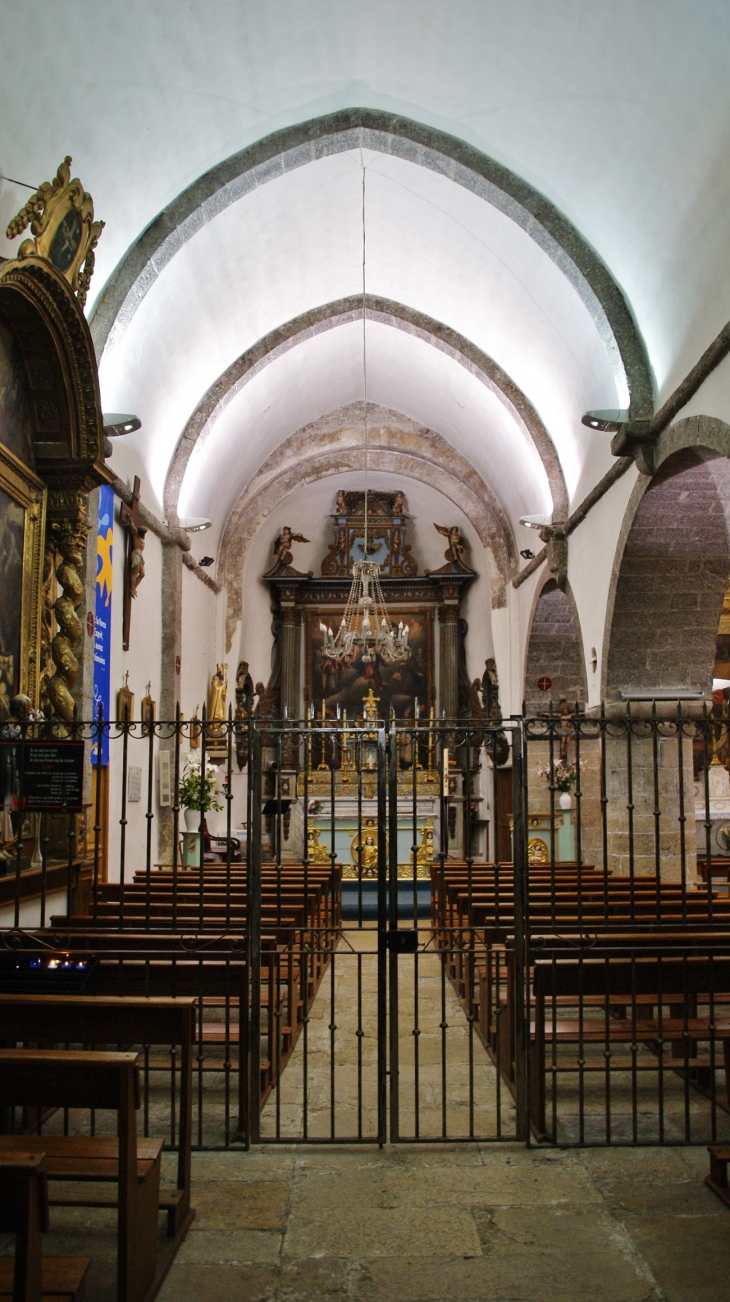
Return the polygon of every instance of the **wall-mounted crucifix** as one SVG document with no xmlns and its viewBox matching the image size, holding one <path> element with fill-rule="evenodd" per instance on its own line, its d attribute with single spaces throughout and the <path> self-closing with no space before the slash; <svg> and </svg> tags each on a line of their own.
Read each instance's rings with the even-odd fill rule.
<svg viewBox="0 0 730 1302">
<path fill-rule="evenodd" d="M 123 503 L 120 510 L 120 521 L 126 530 L 123 618 L 123 650 L 129 650 L 131 621 L 131 600 L 136 597 L 138 587 L 145 575 L 144 556 L 143 554 L 147 529 L 143 524 L 139 512 L 141 483 L 139 477 L 135 476 L 131 504 Z"/>
</svg>

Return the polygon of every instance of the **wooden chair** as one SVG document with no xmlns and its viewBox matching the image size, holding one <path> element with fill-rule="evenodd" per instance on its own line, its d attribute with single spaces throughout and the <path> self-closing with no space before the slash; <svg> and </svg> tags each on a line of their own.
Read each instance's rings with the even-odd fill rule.
<svg viewBox="0 0 730 1302">
<path fill-rule="evenodd" d="M 0 1257 L 0 1300 L 19 1302 L 83 1302 L 85 1294 L 85 1282 L 90 1262 L 88 1258 L 64 1258 L 42 1257 L 41 1235 L 49 1226 L 48 1188 L 45 1154 L 36 1151 L 16 1154 L 8 1158 L 0 1157 L 0 1229 L 15 1233 L 15 1258 Z"/>
<path fill-rule="evenodd" d="M 0 1106 L 10 1107 L 111 1109 L 117 1112 L 118 1138 L 77 1136 L 42 1136 L 49 1174 L 60 1179 L 83 1179 L 118 1183 L 118 1215 L 117 1292 L 118 1302 L 146 1302 L 154 1296 L 161 1281 L 155 1272 L 162 1140 L 137 1141 L 136 1112 L 141 1103 L 138 1054 L 76 1051 L 0 1049 Z M 13 1158 L 29 1144 L 28 1136 L 0 1135 L 0 1156 Z"/>
</svg>

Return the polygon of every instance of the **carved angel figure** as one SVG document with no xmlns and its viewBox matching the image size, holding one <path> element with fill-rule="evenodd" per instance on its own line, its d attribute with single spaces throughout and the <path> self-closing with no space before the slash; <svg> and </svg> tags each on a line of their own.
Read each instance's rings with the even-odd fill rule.
<svg viewBox="0 0 730 1302">
<path fill-rule="evenodd" d="M 293 533 L 292 529 L 288 526 L 284 526 L 274 542 L 273 549 L 278 563 L 282 566 L 286 567 L 292 564 L 292 559 L 291 547 L 294 542 L 301 542 L 305 543 L 309 541 L 301 533 Z"/>
<path fill-rule="evenodd" d="M 461 536 L 459 526 L 453 526 L 450 527 L 434 524 L 435 529 L 441 534 L 448 539 L 449 546 L 444 554 L 446 561 L 452 564 L 460 564 L 467 546 Z"/>
</svg>

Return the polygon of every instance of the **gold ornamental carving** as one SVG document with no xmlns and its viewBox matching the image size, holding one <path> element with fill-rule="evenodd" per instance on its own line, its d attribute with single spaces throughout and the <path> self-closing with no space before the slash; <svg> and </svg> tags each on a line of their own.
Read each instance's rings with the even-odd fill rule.
<svg viewBox="0 0 730 1302">
<path fill-rule="evenodd" d="M 56 501 L 56 495 L 52 492 L 49 497 L 49 521 L 48 537 L 57 562 L 55 572 L 56 580 L 62 594 L 56 598 L 53 608 L 58 628 L 51 642 L 51 654 L 55 671 L 50 679 L 46 678 L 43 685 L 44 694 L 52 706 L 53 714 L 65 723 L 73 722 L 75 703 L 72 695 L 78 672 L 78 661 L 75 654 L 82 640 L 82 626 L 76 612 L 84 596 L 83 568 L 88 527 L 86 493 L 76 493 L 73 514 L 66 518 L 53 519 L 54 514 L 69 507 L 65 501 Z"/>
<path fill-rule="evenodd" d="M 45 524 L 46 494 L 42 481 L 0 442 L 0 488 L 11 501 L 18 517 L 17 528 L 21 552 L 18 563 L 21 575 L 20 590 L 15 599 L 20 599 L 18 655 L 18 664 L 14 664 L 12 655 L 0 656 L 3 663 L 0 667 L 0 722 L 7 713 L 14 683 L 18 693 L 29 698 L 34 706 L 38 705 L 39 659 L 41 632 L 43 577 L 43 551 Z M 14 599 L 11 591 L 4 591 L 0 585 L 0 600 L 10 601 Z M 5 550 L 7 554 L 10 540 L 6 540 Z M 8 588 L 8 575 L 3 575 Z"/>
<path fill-rule="evenodd" d="M 14 239 L 29 226 L 32 238 L 24 239 L 17 253 L 20 259 L 34 255 L 48 260 L 67 281 L 78 298 L 79 306 L 84 307 L 95 262 L 95 249 L 105 223 L 94 219 L 93 200 L 77 178 L 71 179 L 70 166 L 72 159 L 66 156 L 52 182 L 44 182 L 7 226 L 7 239 Z"/>
<path fill-rule="evenodd" d="M 319 829 L 310 827 L 307 833 L 307 858 L 309 863 L 330 863 L 330 854 L 326 847 L 320 844 L 319 838 L 320 834 Z"/>
<path fill-rule="evenodd" d="M 356 833 L 351 839 L 351 857 L 354 865 L 361 868 L 363 878 L 373 878 L 377 876 L 378 862 L 378 851 L 377 844 L 378 836 L 377 821 L 371 817 L 364 820 L 361 839 L 360 833 Z M 351 870 L 343 875 L 352 876 L 357 875 Z"/>
</svg>

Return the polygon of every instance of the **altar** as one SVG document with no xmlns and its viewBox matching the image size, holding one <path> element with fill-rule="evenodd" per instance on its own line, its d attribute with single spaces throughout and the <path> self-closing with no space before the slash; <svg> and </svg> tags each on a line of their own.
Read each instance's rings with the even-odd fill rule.
<svg viewBox="0 0 730 1302">
<path fill-rule="evenodd" d="M 334 829 L 334 847 L 336 862 L 342 865 L 344 880 L 374 880 L 377 876 L 378 819 L 374 802 L 363 802 L 361 831 L 359 835 L 357 802 L 338 801 L 333 820 L 330 808 L 324 808 L 308 820 L 308 855 L 312 862 L 329 862 L 332 849 Z M 415 856 L 416 878 L 426 880 L 430 879 L 430 865 L 438 855 L 439 839 L 438 802 L 434 799 L 419 802 L 416 818 Z M 397 815 L 398 879 L 412 879 L 414 875 L 414 822 L 412 806 L 399 801 Z M 386 838 L 386 851 L 389 864 L 389 842 Z"/>
</svg>

